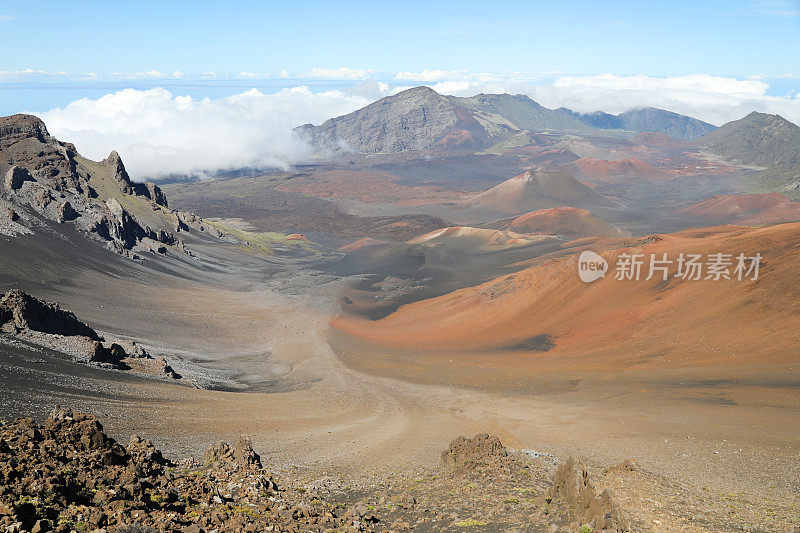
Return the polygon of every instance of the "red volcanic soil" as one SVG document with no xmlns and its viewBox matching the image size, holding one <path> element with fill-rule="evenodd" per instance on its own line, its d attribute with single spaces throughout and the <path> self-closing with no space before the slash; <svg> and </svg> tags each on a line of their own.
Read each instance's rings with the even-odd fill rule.
<svg viewBox="0 0 800 533">
<path fill-rule="evenodd" d="M 367 248 L 372 246 L 385 245 L 390 244 L 389 241 L 386 241 L 365 237 L 347 245 L 340 247 L 337 251 L 346 252 L 353 252 Z"/>
<path fill-rule="evenodd" d="M 435 186 L 412 186 L 399 184 L 400 178 L 386 171 L 346 170 L 332 170 L 314 173 L 306 176 L 296 177 L 278 186 L 276 189 L 287 192 L 296 192 L 317 197 L 337 199 L 354 199 L 366 203 L 373 203 L 428 204 L 456 201 L 464 196 Z"/>
<path fill-rule="evenodd" d="M 449 150 L 461 148 L 466 149 L 479 149 L 482 145 L 469 130 L 461 129 L 463 130 L 456 130 L 449 133 L 435 144 L 432 148 Z"/>
<path fill-rule="evenodd" d="M 482 148 L 487 144 L 488 140 L 484 130 L 476 119 L 470 114 L 459 108 L 456 112 L 458 117 L 453 129 L 433 146 L 434 149 L 442 149 L 451 150 L 456 149 L 477 150 Z"/>
<path fill-rule="evenodd" d="M 768 194 L 726 195 L 717 196 L 705 201 L 680 210 L 679 213 L 694 219 L 714 223 L 735 223 L 745 225 L 764 225 L 800 221 L 800 202 L 791 200 L 779 193 L 770 193 Z"/>
<path fill-rule="evenodd" d="M 611 267 L 605 277 L 588 284 L 578 278 L 577 255 L 554 259 L 475 287 L 464 288 L 443 296 L 406 305 L 382 320 L 372 321 L 350 316 L 339 316 L 331 324 L 348 339 L 373 346 L 371 368 L 401 368 L 403 353 L 438 372 L 462 356 L 485 370 L 503 368 L 517 377 L 564 371 L 646 369 L 716 365 L 774 364 L 800 361 L 800 285 L 796 283 L 800 261 L 800 223 L 758 228 L 727 226 L 690 230 L 639 241 L 639 245 L 600 253 Z M 671 265 L 667 282 L 659 275 L 646 281 L 647 265 L 640 280 L 616 280 L 614 274 L 617 257 L 624 252 L 677 258 L 679 254 L 743 253 L 750 257 L 757 252 L 764 256 L 758 280 L 686 280 L 674 276 L 678 265 Z"/>
<path fill-rule="evenodd" d="M 643 178 L 648 180 L 661 179 L 669 177 L 670 173 L 666 171 L 658 169 L 638 159 L 632 158 L 610 161 L 603 160 L 589 157 L 584 157 L 561 168 L 573 168 L 583 177 L 595 180 L 607 180 L 613 178 Z"/>
<path fill-rule="evenodd" d="M 308 241 L 308 239 L 302 234 L 290 234 L 285 237 L 286 240 L 297 240 Z"/>
<path fill-rule="evenodd" d="M 588 210 L 572 207 L 556 207 L 558 208 L 545 209 L 532 212 L 519 216 L 503 227 L 518 233 L 538 233 L 554 235 L 564 235 L 574 237 L 600 236 L 605 237 L 619 237 L 623 235 L 621 231 L 596 216 Z"/>
</svg>

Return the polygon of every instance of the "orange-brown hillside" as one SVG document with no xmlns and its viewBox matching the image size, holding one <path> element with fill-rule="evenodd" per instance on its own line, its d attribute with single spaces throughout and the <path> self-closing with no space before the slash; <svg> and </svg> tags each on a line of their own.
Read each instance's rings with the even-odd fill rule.
<svg viewBox="0 0 800 533">
<path fill-rule="evenodd" d="M 623 235 L 621 231 L 596 216 L 588 210 L 572 207 L 558 207 L 547 209 L 539 210 L 524 214 L 507 223 L 503 228 L 519 233 L 536 233 L 574 237 L 600 236 L 605 237 L 619 237 Z"/>
<path fill-rule="evenodd" d="M 768 194 L 751 194 L 735 196 L 729 195 L 716 196 L 710 199 L 683 209 L 678 212 L 693 219 L 712 223 L 734 223 L 746 225 L 761 225 L 800 221 L 800 202 L 791 200 L 779 193 L 770 193 Z"/>
<path fill-rule="evenodd" d="M 346 316 L 335 318 L 331 324 L 352 339 L 376 345 L 372 364 L 378 366 L 382 347 L 396 354 L 398 349 L 417 358 L 424 353 L 428 365 L 443 353 L 442 361 L 458 361 L 459 354 L 483 367 L 502 366 L 519 375 L 569 370 L 647 368 L 686 366 L 757 364 L 800 360 L 800 287 L 796 282 L 800 269 L 800 223 L 758 228 L 731 226 L 689 230 L 643 241 L 642 245 L 601 253 L 612 267 L 606 277 L 587 285 L 577 275 L 577 255 L 554 259 L 475 287 L 465 288 L 443 296 L 406 305 L 384 319 L 372 321 Z M 668 282 L 657 276 L 648 281 L 616 280 L 613 274 L 615 259 L 622 253 L 665 254 L 674 259 L 681 253 L 763 254 L 763 263 L 758 281 L 714 280 L 691 281 L 672 277 L 676 268 L 673 264 Z M 402 365 L 403 359 L 394 354 L 391 365 Z"/>
<path fill-rule="evenodd" d="M 665 178 L 669 176 L 668 172 L 658 169 L 647 163 L 635 158 L 630 158 L 612 161 L 608 161 L 590 157 L 585 157 L 566 165 L 563 167 L 573 169 L 582 177 L 594 180 L 605 180 L 613 178 L 633 178 L 656 179 Z"/>
</svg>

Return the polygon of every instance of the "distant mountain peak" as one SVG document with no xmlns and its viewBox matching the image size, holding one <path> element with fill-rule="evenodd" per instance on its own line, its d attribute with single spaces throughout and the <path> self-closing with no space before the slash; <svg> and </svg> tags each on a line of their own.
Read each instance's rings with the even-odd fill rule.
<svg viewBox="0 0 800 533">
<path fill-rule="evenodd" d="M 754 111 L 742 118 L 725 124 L 713 132 L 703 137 L 702 141 L 714 152 L 732 161 L 748 165 L 769 166 L 800 158 L 800 127 L 776 114 L 768 114 Z"/>
<path fill-rule="evenodd" d="M 608 129 L 635 132 L 650 131 L 665 134 L 677 139 L 693 139 L 714 130 L 713 125 L 679 114 L 654 108 L 644 108 L 615 115 L 599 112 L 585 114 L 577 113 L 566 108 L 548 109 L 523 94 L 495 94 L 483 93 L 469 97 L 441 95 L 432 88 L 424 85 L 407 89 L 383 98 L 349 114 L 329 119 L 319 126 L 306 124 L 296 128 L 297 133 L 321 149 L 334 152 L 344 149 L 367 154 L 388 154 L 408 151 L 438 149 L 473 151 L 486 149 L 521 131 L 589 134 Z"/>
<path fill-rule="evenodd" d="M 749 177 L 752 183 L 762 190 L 781 190 L 796 196 L 800 185 L 800 127 L 780 115 L 752 112 L 742 118 L 729 122 L 701 139 L 708 149 L 730 161 L 744 165 L 768 167 Z"/>
</svg>

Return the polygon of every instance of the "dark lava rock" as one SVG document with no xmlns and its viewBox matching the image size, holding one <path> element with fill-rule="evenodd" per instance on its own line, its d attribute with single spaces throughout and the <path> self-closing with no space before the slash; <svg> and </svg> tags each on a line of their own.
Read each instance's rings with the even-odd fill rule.
<svg viewBox="0 0 800 533">
<path fill-rule="evenodd" d="M 182 376 L 173 369 L 164 358 L 161 358 L 160 361 L 161 368 L 164 375 L 172 379 L 182 379 Z"/>
<path fill-rule="evenodd" d="M 62 223 L 66 221 L 70 221 L 76 219 L 80 214 L 74 209 L 69 201 L 66 201 L 58 205 L 58 222 Z"/>
<path fill-rule="evenodd" d="M 149 441 L 133 436 L 126 448 L 104 433 L 103 427 L 94 416 L 56 407 L 43 425 L 37 425 L 30 417 L 0 424 L 0 531 L 50 531 L 56 523 L 56 531 L 88 531 L 102 527 L 111 532 L 192 531 L 216 530 L 222 533 L 238 531 L 305 531 L 340 530 L 357 525 L 352 519 L 338 518 L 331 513 L 322 516 L 322 510 L 335 508 L 330 504 L 320 508 L 319 496 L 305 498 L 302 494 L 285 493 L 276 499 L 277 487 L 271 476 L 261 470 L 260 463 L 247 438 L 240 439 L 236 449 L 223 445 L 215 457 L 229 459 L 239 466 L 211 465 L 202 469 L 187 470 L 170 462 Z M 242 465 L 259 466 L 256 470 Z"/>
<path fill-rule="evenodd" d="M 34 181 L 30 173 L 27 169 L 17 166 L 12 166 L 7 172 L 4 179 L 4 185 L 6 189 L 11 191 L 20 189 L 25 181 Z"/>
<path fill-rule="evenodd" d="M 163 192 L 158 186 L 151 182 L 145 182 L 144 185 L 146 192 L 145 196 L 146 196 L 156 204 L 161 206 L 168 207 L 168 204 L 166 196 Z"/>
<path fill-rule="evenodd" d="M 119 344 L 113 343 L 107 348 L 99 341 L 95 341 L 90 349 L 90 353 L 89 362 L 97 364 L 106 365 L 119 369 L 128 369 L 131 368 L 122 361 L 129 355 L 125 351 Z"/>
<path fill-rule="evenodd" d="M 28 329 L 53 334 L 68 336 L 84 336 L 94 340 L 100 340 L 99 336 L 91 327 L 77 319 L 73 313 L 60 309 L 58 304 L 42 301 L 18 289 L 13 289 L 5 294 L 0 301 L 0 324 L 12 321 L 15 327 L 21 330 Z"/>
</svg>

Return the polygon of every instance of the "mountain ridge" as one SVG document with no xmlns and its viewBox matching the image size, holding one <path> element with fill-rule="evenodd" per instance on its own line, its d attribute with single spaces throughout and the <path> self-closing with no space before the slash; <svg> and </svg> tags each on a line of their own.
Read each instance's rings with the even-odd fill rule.
<svg viewBox="0 0 800 533">
<path fill-rule="evenodd" d="M 366 154 L 388 154 L 409 151 L 447 148 L 473 151 L 488 148 L 507 137 L 525 131 L 542 131 L 567 133 L 600 134 L 611 131 L 635 133 L 649 132 L 662 133 L 681 140 L 691 140 L 714 130 L 715 126 L 690 117 L 655 108 L 633 109 L 616 115 L 600 112 L 583 114 L 565 108 L 549 109 L 523 94 L 480 94 L 470 97 L 460 97 L 440 94 L 430 87 L 418 86 L 387 96 L 348 114 L 331 118 L 319 125 L 305 124 L 294 129 L 297 134 L 319 149 L 334 152 L 344 149 Z"/>
</svg>

